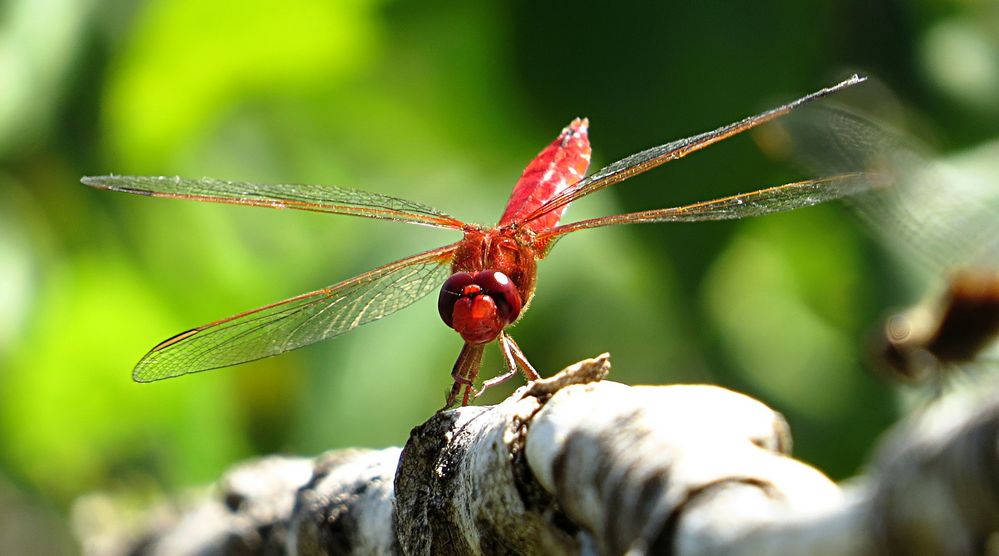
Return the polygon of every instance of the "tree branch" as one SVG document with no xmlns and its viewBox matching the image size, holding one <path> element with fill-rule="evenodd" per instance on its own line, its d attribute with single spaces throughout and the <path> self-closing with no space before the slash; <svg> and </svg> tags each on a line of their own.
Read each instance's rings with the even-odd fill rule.
<svg viewBox="0 0 999 556">
<path fill-rule="evenodd" d="M 439 413 L 414 429 L 404 449 L 336 451 L 312 459 L 267 457 L 234 468 L 219 481 L 219 492 L 179 512 L 172 520 L 162 520 L 141 540 L 118 544 L 140 554 L 726 554 L 981 554 L 999 523 L 999 401 L 994 389 L 953 409 L 928 412 L 898 427 L 883 446 L 871 471 L 841 489 L 817 470 L 789 457 L 791 439 L 784 418 L 753 399 L 718 387 L 699 385 L 631 387 L 601 380 L 610 368 L 606 354 L 529 385 L 494 407 L 465 407 Z"/>
</svg>

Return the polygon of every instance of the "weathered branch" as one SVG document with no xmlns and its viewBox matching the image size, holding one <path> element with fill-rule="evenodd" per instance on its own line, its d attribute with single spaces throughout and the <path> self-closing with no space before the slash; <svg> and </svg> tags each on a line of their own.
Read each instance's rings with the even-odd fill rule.
<svg viewBox="0 0 999 556">
<path fill-rule="evenodd" d="M 335 451 L 310 461 L 297 458 L 266 458 L 237 467 L 220 480 L 218 492 L 155 528 L 142 544 L 129 546 L 142 554 L 479 554 L 981 554 L 999 523 L 999 401 L 994 392 L 942 414 L 930 413 L 901 426 L 885 444 L 870 473 L 841 490 L 819 471 L 789 457 L 790 438 L 784 418 L 757 401 L 715 386 L 628 386 L 600 380 L 610 368 L 606 355 L 574 365 L 551 379 L 533 382 L 497 406 L 463 408 L 441 412 L 413 430 L 405 449 Z"/>
</svg>

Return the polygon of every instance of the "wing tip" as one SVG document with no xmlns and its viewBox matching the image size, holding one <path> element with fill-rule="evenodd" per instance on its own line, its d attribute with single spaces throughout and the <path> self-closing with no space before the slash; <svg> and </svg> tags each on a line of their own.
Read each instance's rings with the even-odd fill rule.
<svg viewBox="0 0 999 556">
<path fill-rule="evenodd" d="M 823 96 L 834 93 L 864 82 L 868 80 L 867 76 L 861 75 L 857 73 L 853 73 L 851 76 L 835 85 L 829 87 L 821 90 L 819 96 Z"/>
<path fill-rule="evenodd" d="M 174 376 L 172 375 L 163 375 L 158 373 L 147 365 L 150 354 L 146 354 L 136 365 L 132 372 L 132 380 L 137 383 L 143 384 L 157 381 Z"/>
<path fill-rule="evenodd" d="M 179 371 L 161 367 L 157 368 L 156 361 L 149 358 L 154 352 L 150 352 L 138 362 L 132 372 L 132 380 L 137 383 L 144 384 L 165 380 L 209 369 L 183 370 Z"/>
<path fill-rule="evenodd" d="M 134 382 L 141 383 L 149 383 L 186 374 L 193 371 L 185 371 L 177 373 L 163 373 L 162 369 L 158 371 L 155 369 L 156 355 L 161 351 L 183 340 L 192 336 L 201 331 L 201 328 L 194 328 L 179 333 L 166 339 L 158 344 L 148 351 L 136 365 L 132 373 L 132 378 Z"/>
<path fill-rule="evenodd" d="M 158 378 L 148 377 L 143 374 L 139 368 L 133 370 L 132 377 L 133 382 L 141 384 L 146 384 L 154 382 L 160 379 Z"/>
<path fill-rule="evenodd" d="M 96 188 L 104 189 L 108 189 L 109 187 L 106 182 L 115 176 L 105 175 L 107 176 L 83 176 L 80 180 L 81 183 L 88 186 Z"/>
<path fill-rule="evenodd" d="M 83 184 L 94 188 L 150 196 L 156 196 L 156 189 L 144 189 L 136 187 L 132 182 L 138 181 L 143 181 L 147 184 L 156 184 L 169 181 L 178 182 L 182 179 L 178 176 L 155 176 L 141 177 L 122 175 L 108 174 L 110 175 L 90 176 L 84 176 L 79 180 Z"/>
</svg>

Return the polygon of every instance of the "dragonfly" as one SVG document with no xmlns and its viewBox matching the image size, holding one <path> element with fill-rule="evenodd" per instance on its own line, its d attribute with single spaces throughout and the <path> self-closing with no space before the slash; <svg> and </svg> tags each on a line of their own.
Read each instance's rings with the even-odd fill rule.
<svg viewBox="0 0 999 556">
<path fill-rule="evenodd" d="M 979 176 L 967 169 L 977 166 L 972 159 L 958 165 L 945 163 L 909 136 L 850 108 L 825 105 L 802 110 L 774 125 L 761 143 L 770 146 L 771 154 L 794 159 L 810 171 L 822 173 L 856 171 L 872 182 L 862 193 L 845 200 L 890 253 L 898 256 L 908 277 L 921 277 L 928 299 L 885 319 L 874 342 L 874 362 L 899 382 L 929 385 L 939 394 L 945 381 L 958 376 L 960 371 L 989 362 L 996 364 L 989 351 L 999 343 L 999 190 L 991 176 Z M 994 160 L 995 152 L 985 152 L 978 158 Z"/>
<path fill-rule="evenodd" d="M 134 367 L 133 380 L 148 382 L 234 365 L 276 355 L 345 333 L 397 311 L 438 290 L 438 313 L 443 322 L 458 333 L 464 342 L 451 373 L 453 382 L 444 407 L 452 407 L 460 397 L 462 406 L 485 390 L 512 377 L 520 370 L 529 381 L 540 377 L 508 330 L 528 309 L 537 284 L 537 264 L 563 235 L 582 230 L 618 224 L 728 220 L 793 210 L 854 194 L 865 182 L 847 174 L 805 180 L 684 206 L 613 215 L 560 224 L 565 208 L 578 199 L 780 117 L 808 103 L 863 82 L 867 78 L 855 75 L 840 83 L 716 129 L 642 150 L 587 175 L 591 154 L 587 119 L 576 118 L 531 161 L 516 183 L 501 218 L 494 227 L 470 224 L 421 203 L 356 189 L 327 185 L 260 184 L 204 178 L 154 177 L 111 175 L 82 178 L 82 183 L 96 188 L 147 196 L 356 216 L 452 230 L 463 234 L 459 241 L 390 263 L 338 283 L 181 332 L 154 346 Z M 497 342 L 506 368 L 476 389 L 475 385 L 486 345 Z"/>
</svg>

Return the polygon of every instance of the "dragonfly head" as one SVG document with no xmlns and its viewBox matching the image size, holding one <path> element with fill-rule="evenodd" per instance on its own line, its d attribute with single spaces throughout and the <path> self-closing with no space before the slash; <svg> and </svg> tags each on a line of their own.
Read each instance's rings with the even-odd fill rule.
<svg viewBox="0 0 999 556">
<path fill-rule="evenodd" d="M 457 272 L 446 280 L 440 291 L 438 307 L 442 320 L 450 327 L 454 328 L 468 344 L 482 344 L 495 340 L 507 325 L 515 321 L 521 312 L 522 302 L 517 288 L 506 274 L 493 270 L 484 270 L 479 272 Z"/>
</svg>

